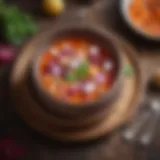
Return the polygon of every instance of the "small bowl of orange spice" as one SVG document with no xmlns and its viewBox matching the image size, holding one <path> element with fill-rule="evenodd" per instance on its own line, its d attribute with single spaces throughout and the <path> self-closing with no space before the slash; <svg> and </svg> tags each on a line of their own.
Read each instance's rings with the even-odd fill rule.
<svg viewBox="0 0 160 160">
<path fill-rule="evenodd" d="M 160 40 L 160 1 L 158 0 L 121 0 L 121 8 L 122 14 L 125 20 L 129 25 L 132 29 L 133 29 L 139 34 L 148 39 L 155 40 Z"/>
<path fill-rule="evenodd" d="M 76 117 L 91 116 L 95 114 L 95 113 L 104 112 L 105 109 L 113 103 L 119 94 L 122 80 L 121 77 L 122 61 L 119 48 L 114 42 L 110 36 L 104 31 L 95 27 L 89 27 L 78 24 L 79 25 L 72 25 L 62 26 L 49 30 L 48 33 L 43 36 L 41 44 L 37 44 L 38 51 L 37 54 L 33 60 L 32 67 L 32 80 L 33 88 L 36 94 L 39 99 L 43 103 L 45 108 L 51 113 L 71 117 Z M 43 49 L 40 50 L 41 46 Z"/>
</svg>

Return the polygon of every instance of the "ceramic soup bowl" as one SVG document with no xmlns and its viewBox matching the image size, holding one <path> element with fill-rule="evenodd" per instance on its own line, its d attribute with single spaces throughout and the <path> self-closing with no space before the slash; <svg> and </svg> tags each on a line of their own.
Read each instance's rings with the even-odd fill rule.
<svg viewBox="0 0 160 160">
<path fill-rule="evenodd" d="M 57 115 L 75 119 L 87 117 L 103 112 L 115 102 L 120 93 L 122 81 L 122 63 L 121 50 L 118 46 L 112 39 L 110 33 L 100 28 L 86 25 L 75 24 L 75 25 L 58 26 L 50 29 L 45 32 L 35 47 L 35 55 L 32 62 L 31 71 L 32 88 L 35 92 L 35 94 L 40 101 L 43 107 L 50 113 Z"/>
</svg>

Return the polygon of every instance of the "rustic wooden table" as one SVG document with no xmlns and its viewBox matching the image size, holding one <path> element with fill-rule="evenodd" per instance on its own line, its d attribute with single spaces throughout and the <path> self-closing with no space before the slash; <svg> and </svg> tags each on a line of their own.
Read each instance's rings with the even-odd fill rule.
<svg viewBox="0 0 160 160">
<path fill-rule="evenodd" d="M 133 144 L 129 144 L 124 141 L 121 136 L 121 129 L 117 130 L 109 136 L 93 142 L 85 144 L 71 144 L 65 145 L 51 140 L 35 132 L 28 127 L 21 121 L 12 108 L 7 95 L 6 84 L 6 79 L 8 67 L 4 67 L 1 72 L 2 77 L 1 86 L 1 91 L 3 91 L 2 98 L 0 106 L 0 119 L 1 125 L 5 127 L 8 131 L 11 136 L 15 138 L 21 143 L 27 145 L 29 149 L 28 159 L 41 160 L 51 160 L 55 159 L 60 160 L 115 160 L 125 160 L 123 159 L 132 160 L 160 160 L 160 155 L 159 151 L 160 143 L 159 133 L 158 129 L 153 143 L 147 148 L 142 148 Z M 111 28 L 115 32 L 133 45 L 137 51 L 139 55 L 144 68 L 145 74 L 155 71 L 160 65 L 158 62 L 160 62 L 160 56 L 158 52 L 160 52 L 160 44 L 156 43 L 152 43 L 141 38 L 132 33 L 126 26 L 123 22 L 119 14 L 118 10 L 118 6 L 119 0 L 98 0 L 91 8 L 88 14 L 89 20 L 94 21 L 107 28 Z M 38 16 L 40 9 L 40 5 L 38 0 L 33 1 L 31 0 L 13 0 L 12 3 L 17 3 L 22 9 L 31 11 Z M 52 18 L 40 18 L 42 27 L 47 26 L 47 22 L 52 20 Z"/>
</svg>

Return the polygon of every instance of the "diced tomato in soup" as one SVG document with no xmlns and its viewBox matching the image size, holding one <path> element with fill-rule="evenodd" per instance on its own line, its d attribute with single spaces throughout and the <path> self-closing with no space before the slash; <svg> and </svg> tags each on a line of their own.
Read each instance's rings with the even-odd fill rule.
<svg viewBox="0 0 160 160">
<path fill-rule="evenodd" d="M 96 100 L 103 94 L 111 89 L 115 78 L 116 70 L 116 66 L 115 61 L 111 54 L 109 50 L 102 45 L 91 39 L 87 38 L 81 38 L 69 37 L 62 40 L 60 40 L 52 44 L 45 52 L 42 57 L 40 61 L 40 75 L 41 83 L 52 96 L 60 100 L 64 99 L 63 100 L 69 103 L 82 103 Z"/>
</svg>

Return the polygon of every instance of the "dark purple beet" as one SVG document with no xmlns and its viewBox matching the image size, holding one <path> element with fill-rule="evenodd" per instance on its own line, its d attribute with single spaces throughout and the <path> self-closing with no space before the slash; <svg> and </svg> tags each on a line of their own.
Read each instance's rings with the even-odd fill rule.
<svg viewBox="0 0 160 160">
<path fill-rule="evenodd" d="M 12 139 L 8 137 L 6 137 L 0 141 L 0 156 L 2 160 L 16 160 L 23 156 L 24 156 L 25 152 L 26 152 L 25 149 L 26 151 L 25 147 L 22 146 L 18 144 Z"/>
<path fill-rule="evenodd" d="M 100 56 L 95 56 L 89 55 L 88 58 L 90 62 L 96 65 L 97 65 L 101 64 L 102 60 L 101 60 Z"/>
<path fill-rule="evenodd" d="M 15 55 L 15 48 L 10 45 L 5 45 L 1 44 L 0 47 L 0 62 L 3 63 L 8 63 L 12 61 L 14 59 Z"/>
<path fill-rule="evenodd" d="M 61 74 L 63 78 L 69 73 L 69 68 L 67 66 L 63 66 L 62 69 L 62 73 Z"/>
<path fill-rule="evenodd" d="M 48 62 L 50 63 L 46 66 L 45 73 L 50 74 L 52 74 L 56 76 L 61 76 L 62 72 L 62 70 L 61 66 L 54 62 L 54 61 L 50 61 L 52 62 Z"/>
</svg>

